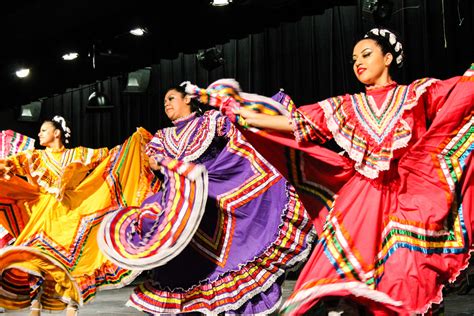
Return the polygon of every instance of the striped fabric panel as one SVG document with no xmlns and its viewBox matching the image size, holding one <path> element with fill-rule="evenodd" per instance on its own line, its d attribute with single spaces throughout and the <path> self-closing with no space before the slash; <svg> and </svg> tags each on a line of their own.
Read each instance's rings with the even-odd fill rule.
<svg viewBox="0 0 474 316">
<path fill-rule="evenodd" d="M 17 237 L 25 226 L 23 220 L 20 215 L 20 211 L 17 205 L 16 206 L 16 201 L 10 199 L 4 198 L 0 198 L 0 216 L 4 218 L 6 222 L 3 223 L 7 225 L 5 228 L 15 236 Z"/>
<path fill-rule="evenodd" d="M 386 225 L 382 235 L 383 239 L 382 248 L 378 254 L 374 266 L 370 266 L 361 259 L 357 250 L 352 246 L 351 237 L 337 217 L 337 213 L 333 212 L 320 241 L 324 246 L 325 253 L 341 278 L 359 280 L 373 287 L 383 274 L 384 264 L 397 248 L 405 248 L 427 254 L 435 254 L 464 253 L 469 246 L 467 232 L 463 216 L 462 204 L 458 208 L 453 214 L 454 222 L 447 232 L 441 227 L 431 227 L 423 223 L 406 221 L 392 216 Z M 474 148 L 473 117 L 467 119 L 454 137 L 438 151 L 442 154 L 439 157 L 441 165 L 448 183 L 453 186 L 459 181 L 467 158 Z"/>
<path fill-rule="evenodd" d="M 296 196 L 294 189 L 289 187 L 288 192 L 291 200 L 286 217 L 285 224 L 281 229 L 277 238 L 267 250 L 257 258 L 243 266 L 237 271 L 233 271 L 218 279 L 197 285 L 185 292 L 160 290 L 157 285 L 146 282 L 135 289 L 128 303 L 136 306 L 145 311 L 152 313 L 172 313 L 196 311 L 217 313 L 237 308 L 250 297 L 260 293 L 284 273 L 284 269 L 297 263 L 302 257 L 302 242 L 312 230 L 312 225 L 305 213 L 304 207 Z"/>
<path fill-rule="evenodd" d="M 323 128 L 312 122 L 308 124 L 311 120 L 306 119 L 304 113 L 297 110 L 291 113 L 291 120 L 296 141 L 300 143 L 306 141 L 314 141 L 322 144 L 333 137 L 331 134 L 325 133 Z"/>
<path fill-rule="evenodd" d="M 203 233 L 198 229 L 195 237 L 192 241 L 192 245 L 200 254 L 221 267 L 225 266 L 230 248 L 235 227 L 235 210 L 246 204 L 251 200 L 265 193 L 274 184 L 282 179 L 281 175 L 270 165 L 245 141 L 240 133 L 236 133 L 230 139 L 226 147 L 226 150 L 248 160 L 250 167 L 254 172 L 253 176 L 249 177 L 244 183 L 228 192 L 221 194 L 218 198 L 219 207 L 222 212 L 222 217 L 216 227 L 216 232 L 213 237 Z"/>
<path fill-rule="evenodd" d="M 34 145 L 35 141 L 34 139 L 11 130 L 4 130 L 0 132 L 0 158 L 4 158 L 26 150 L 30 150 L 34 149 Z"/>
<path fill-rule="evenodd" d="M 207 195 L 207 172 L 202 166 L 163 157 L 159 162 L 166 171 L 167 185 L 165 189 L 169 192 L 168 199 L 163 206 L 156 203 L 143 205 L 142 207 L 128 207 L 111 214 L 103 220 L 98 239 L 102 250 L 113 262 L 130 269 L 150 269 L 164 264 L 178 254 L 182 248 L 186 246 L 197 228 L 204 212 Z M 139 235 L 141 239 L 138 244 L 132 243 L 133 231 L 127 234 L 128 228 L 138 225 L 142 216 L 156 219 L 156 223 L 146 236 Z M 139 225 L 136 229 L 140 230 Z"/>
</svg>

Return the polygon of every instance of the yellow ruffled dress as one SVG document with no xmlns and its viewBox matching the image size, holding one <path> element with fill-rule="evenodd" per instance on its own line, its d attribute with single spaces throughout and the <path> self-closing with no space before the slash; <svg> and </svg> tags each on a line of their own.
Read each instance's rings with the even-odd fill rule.
<svg viewBox="0 0 474 316">
<path fill-rule="evenodd" d="M 151 192 L 152 175 L 143 148 L 152 136 L 145 130 L 140 128 L 123 144 L 114 148 L 109 152 L 107 148 L 95 149 L 80 147 L 55 151 L 49 149 L 43 150 L 28 150 L 7 158 L 8 164 L 13 167 L 13 173 L 26 178 L 29 183 L 16 176 L 9 180 L 0 180 L 0 198 L 14 200 L 18 212 L 17 217 L 22 219 L 27 218 L 25 226 L 17 236 L 13 245 L 0 250 L 0 306 L 9 309 L 28 308 L 32 298 L 42 289 L 41 301 L 43 309 L 62 310 L 71 299 L 81 305 L 92 298 L 100 288 L 117 287 L 129 283 L 137 274 L 118 267 L 106 259 L 98 248 L 96 237 L 100 222 L 104 216 L 120 207 L 131 205 L 139 205 Z M 1 220 L 5 222 L 5 216 Z"/>
</svg>

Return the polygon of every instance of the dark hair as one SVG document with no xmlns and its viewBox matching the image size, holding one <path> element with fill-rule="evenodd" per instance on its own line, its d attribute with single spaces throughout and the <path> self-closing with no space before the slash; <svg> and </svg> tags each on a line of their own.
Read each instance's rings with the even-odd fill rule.
<svg viewBox="0 0 474 316">
<path fill-rule="evenodd" d="M 200 116 L 204 114 L 204 112 L 205 112 L 210 109 L 210 107 L 203 104 L 198 101 L 194 98 L 191 98 L 190 103 L 191 109 L 191 113 L 196 112 L 196 116 Z M 165 94 L 170 91 L 174 90 L 180 93 L 183 98 L 187 95 L 188 95 L 185 90 L 185 86 L 180 85 L 176 85 L 171 87 L 166 90 Z"/>
<path fill-rule="evenodd" d="M 54 127 L 54 128 L 59 130 L 60 132 L 62 144 L 66 146 L 69 142 L 69 140 L 71 132 L 69 126 L 69 124 L 63 117 L 59 116 L 55 116 L 54 118 L 45 120 L 44 123 L 47 122 L 51 123 Z M 62 120 L 64 123 L 65 129 L 61 123 Z"/>
<path fill-rule="evenodd" d="M 394 57 L 389 67 L 389 73 L 392 75 L 397 72 L 399 68 L 403 67 L 404 57 L 403 47 L 400 40 L 400 36 L 395 32 L 389 29 L 385 28 L 374 28 L 367 32 L 358 42 L 359 42 L 365 39 L 370 39 L 374 41 L 381 49 L 383 54 L 385 55 L 389 53 Z"/>
</svg>

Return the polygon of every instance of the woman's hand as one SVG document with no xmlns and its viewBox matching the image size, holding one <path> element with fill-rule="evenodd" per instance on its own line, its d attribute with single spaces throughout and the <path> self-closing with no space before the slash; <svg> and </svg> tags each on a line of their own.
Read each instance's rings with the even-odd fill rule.
<svg viewBox="0 0 474 316">
<path fill-rule="evenodd" d="M 258 118 L 259 113 L 253 110 L 248 109 L 244 107 L 239 107 L 241 108 L 235 109 L 234 108 L 233 113 L 237 115 L 239 115 L 246 120 L 246 121 L 249 125 L 253 125 L 249 122 L 249 120 L 252 121 L 252 119 Z"/>
<path fill-rule="evenodd" d="M 239 115 L 244 119 L 247 125 L 263 129 L 270 129 L 280 131 L 288 132 L 292 132 L 292 128 L 290 120 L 284 115 L 271 115 L 260 113 L 246 108 L 240 107 L 242 108 L 232 110 L 234 114 Z"/>
<path fill-rule="evenodd" d="M 153 157 L 149 157 L 149 164 L 152 170 L 159 170 L 160 168 L 160 167 L 157 163 Z"/>
</svg>

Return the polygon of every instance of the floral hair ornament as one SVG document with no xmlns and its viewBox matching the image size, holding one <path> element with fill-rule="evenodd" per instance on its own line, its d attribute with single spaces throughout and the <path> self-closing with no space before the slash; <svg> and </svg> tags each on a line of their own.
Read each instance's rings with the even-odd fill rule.
<svg viewBox="0 0 474 316">
<path fill-rule="evenodd" d="M 56 115 L 56 116 L 53 117 L 52 121 L 59 123 L 64 133 L 65 141 L 66 144 L 70 143 L 69 142 L 68 138 L 69 139 L 71 135 L 71 131 L 69 127 L 66 124 L 66 123 L 65 119 L 61 116 Z"/>
<path fill-rule="evenodd" d="M 374 28 L 369 31 L 368 31 L 364 37 L 365 38 L 367 38 L 371 35 L 373 35 L 385 38 L 387 41 L 391 46 L 392 47 L 395 54 L 395 59 L 396 63 L 399 68 L 402 67 L 404 58 L 403 49 L 401 42 L 399 42 L 396 35 L 390 31 L 386 29 L 376 28 Z"/>
</svg>

